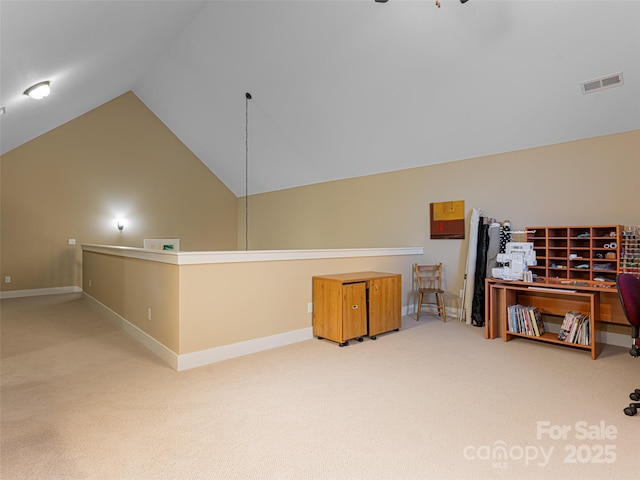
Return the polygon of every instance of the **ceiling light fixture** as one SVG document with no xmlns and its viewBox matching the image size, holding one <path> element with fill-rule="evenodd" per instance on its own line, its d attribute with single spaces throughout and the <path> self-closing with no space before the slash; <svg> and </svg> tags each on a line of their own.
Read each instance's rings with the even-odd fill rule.
<svg viewBox="0 0 640 480">
<path fill-rule="evenodd" d="M 34 85 L 30 87 L 24 91 L 24 95 L 26 95 L 34 99 L 38 100 L 42 99 L 46 97 L 50 94 L 50 81 L 45 81 Z"/>
</svg>

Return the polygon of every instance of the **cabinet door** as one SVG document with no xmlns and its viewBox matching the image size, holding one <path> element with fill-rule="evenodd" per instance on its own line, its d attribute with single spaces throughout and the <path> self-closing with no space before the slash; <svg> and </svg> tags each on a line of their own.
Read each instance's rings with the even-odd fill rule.
<svg viewBox="0 0 640 480">
<path fill-rule="evenodd" d="M 343 324 L 342 311 L 342 283 L 321 278 L 313 278 L 313 300 L 314 304 L 313 313 L 313 334 L 318 337 L 327 339 L 338 342 L 342 342 L 343 333 L 342 322 Z"/>
<path fill-rule="evenodd" d="M 358 282 L 360 283 L 347 284 L 343 285 L 343 332 L 341 342 L 358 337 L 365 336 L 367 333 L 366 282 Z"/>
<path fill-rule="evenodd" d="M 401 328 L 401 275 L 370 280 L 369 291 L 369 329 L 368 334 L 371 336 Z"/>
</svg>

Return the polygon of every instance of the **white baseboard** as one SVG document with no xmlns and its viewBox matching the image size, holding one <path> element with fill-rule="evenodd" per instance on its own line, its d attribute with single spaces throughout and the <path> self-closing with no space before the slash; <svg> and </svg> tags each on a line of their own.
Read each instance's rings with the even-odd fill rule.
<svg viewBox="0 0 640 480">
<path fill-rule="evenodd" d="M 77 293 L 83 292 L 81 288 L 77 286 L 65 286 L 63 287 L 55 287 L 36 289 L 5 291 L 0 292 L 0 299 L 26 297 L 48 295 L 58 294 Z"/>
<path fill-rule="evenodd" d="M 605 344 L 631 348 L 632 342 L 631 336 L 613 332 L 600 332 L 600 342 Z"/>
<path fill-rule="evenodd" d="M 91 305 L 106 315 L 127 333 L 139 342 L 175 370 L 182 371 L 229 359 L 311 339 L 313 335 L 312 327 L 277 334 L 181 355 L 177 354 L 170 349 L 76 286 L 26 290 L 21 290 L 2 292 L 0 298 L 11 298 L 44 295 L 72 293 L 82 293 L 83 297 L 91 301 Z M 601 343 L 625 347 L 632 345 L 629 335 L 611 332 L 600 332 Z M 416 313 L 413 305 L 405 306 L 401 307 L 403 316 Z M 455 317 L 459 315 L 458 308 L 447 308 L 448 316 Z M 554 326 L 550 325 L 551 332 Z"/>
<path fill-rule="evenodd" d="M 181 371 L 229 359 L 291 344 L 311 339 L 313 338 L 312 327 L 308 327 L 301 329 L 287 332 L 240 342 L 186 354 L 178 355 L 178 365 L 177 370 Z"/>
<path fill-rule="evenodd" d="M 91 304 L 98 310 L 105 314 L 124 331 L 135 339 L 170 366 L 177 370 L 178 364 L 178 355 L 170 349 L 145 332 L 140 329 L 112 310 L 91 296 L 84 292 L 83 297 L 91 301 Z"/>
<path fill-rule="evenodd" d="M 459 319 L 460 312 L 458 308 L 446 306 L 446 314 L 448 319 L 451 318 Z M 403 316 L 417 314 L 417 308 L 415 304 L 410 304 L 412 305 L 403 306 L 402 311 Z M 426 310 L 422 310 L 431 313 L 435 311 L 434 309 Z"/>
<path fill-rule="evenodd" d="M 121 328 L 175 370 L 182 371 L 241 356 L 306 340 L 313 338 L 311 327 L 245 341 L 181 355 L 177 354 L 167 347 L 88 294 L 82 293 L 85 298 L 92 301 L 92 305 L 104 313 Z"/>
</svg>

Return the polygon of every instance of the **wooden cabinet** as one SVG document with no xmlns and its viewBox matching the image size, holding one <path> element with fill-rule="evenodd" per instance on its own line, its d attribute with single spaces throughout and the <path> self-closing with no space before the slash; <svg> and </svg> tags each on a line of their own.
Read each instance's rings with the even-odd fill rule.
<svg viewBox="0 0 640 480">
<path fill-rule="evenodd" d="M 601 225 L 597 226 L 540 226 L 526 227 L 526 241 L 533 243 L 537 259 L 537 266 L 528 267 L 537 277 L 537 281 L 564 281 L 568 284 L 581 285 L 599 285 L 609 287 L 615 287 L 615 279 L 620 267 L 621 241 L 621 225 Z"/>
<path fill-rule="evenodd" d="M 399 329 L 401 325 L 401 275 L 377 272 L 361 272 L 313 277 L 313 334 L 319 338 L 324 338 L 337 342 L 342 346 L 348 345 L 348 340 L 355 339 L 362 342 L 362 337 L 369 335 L 374 341 L 379 334 Z"/>
</svg>

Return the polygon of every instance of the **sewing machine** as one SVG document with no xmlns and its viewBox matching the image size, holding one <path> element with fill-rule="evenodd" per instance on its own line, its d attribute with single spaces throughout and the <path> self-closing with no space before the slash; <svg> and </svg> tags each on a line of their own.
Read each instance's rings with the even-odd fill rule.
<svg viewBox="0 0 640 480">
<path fill-rule="evenodd" d="M 508 265 L 501 268 L 496 268 L 492 269 L 492 273 L 493 277 L 500 278 L 507 280 L 517 280 L 532 281 L 532 272 L 529 271 L 528 267 L 537 265 L 536 254 L 532 242 L 510 242 L 506 244 L 505 253 L 501 253 L 497 255 L 497 261 Z"/>
</svg>

